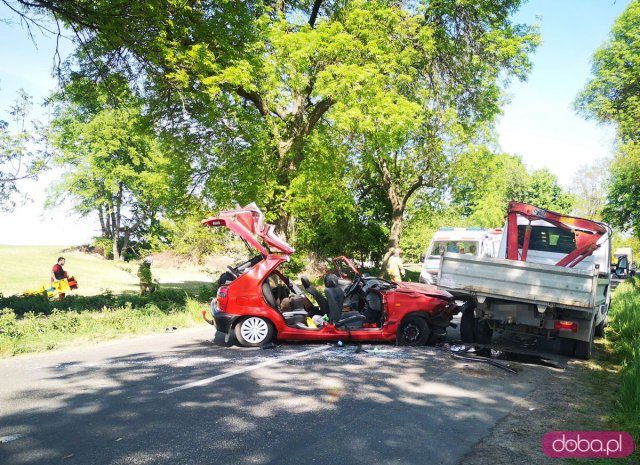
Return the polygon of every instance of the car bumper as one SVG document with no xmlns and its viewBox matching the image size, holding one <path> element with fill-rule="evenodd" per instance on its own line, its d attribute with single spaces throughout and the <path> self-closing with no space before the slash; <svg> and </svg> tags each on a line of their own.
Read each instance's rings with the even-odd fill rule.
<svg viewBox="0 0 640 465">
<path fill-rule="evenodd" d="M 224 312 L 220 311 L 218 307 L 215 299 L 213 299 L 211 303 L 211 312 L 214 325 L 217 331 L 225 333 L 229 333 L 233 326 L 234 321 L 240 317 L 240 315 L 231 314 Z"/>
</svg>

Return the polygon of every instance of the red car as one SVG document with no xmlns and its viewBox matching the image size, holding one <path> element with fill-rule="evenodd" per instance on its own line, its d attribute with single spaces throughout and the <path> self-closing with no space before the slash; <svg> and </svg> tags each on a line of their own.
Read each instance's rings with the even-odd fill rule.
<svg viewBox="0 0 640 465">
<path fill-rule="evenodd" d="M 228 269 L 219 279 L 217 296 L 211 303 L 212 320 L 206 319 L 228 337 L 233 331 L 240 345 L 256 347 L 264 345 L 274 339 L 309 341 L 393 341 L 405 345 L 423 345 L 445 334 L 453 315 L 459 312 L 451 294 L 426 284 L 410 283 L 392 283 L 381 279 L 363 276 L 345 256 L 339 259 L 353 271 L 350 280 L 339 270 L 340 277 L 331 273 L 325 280 L 325 297 L 303 277 L 303 287 L 315 299 L 315 306 L 301 289 L 277 268 L 287 262 L 294 249 L 274 233 L 274 225 L 264 224 L 264 216 L 253 202 L 242 209 L 221 212 L 218 216 L 201 221 L 208 226 L 224 226 L 242 238 L 248 246 L 255 248 L 260 253 L 246 262 Z M 318 317 L 311 319 L 315 315 L 326 315 L 324 319 Z"/>
</svg>

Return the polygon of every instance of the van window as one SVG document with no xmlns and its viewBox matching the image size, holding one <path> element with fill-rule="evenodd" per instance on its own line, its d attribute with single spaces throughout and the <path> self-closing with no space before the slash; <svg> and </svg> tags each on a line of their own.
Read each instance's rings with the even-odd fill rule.
<svg viewBox="0 0 640 465">
<path fill-rule="evenodd" d="M 572 232 L 557 228 L 544 226 L 533 226 L 531 233 L 529 245 L 529 250 L 533 250 L 547 252 L 568 254 L 576 248 L 575 236 Z M 518 245 L 521 249 L 523 247 L 526 225 L 518 225 Z"/>
<path fill-rule="evenodd" d="M 479 242 L 475 241 L 456 241 L 452 240 L 448 241 L 445 240 L 441 241 L 433 241 L 428 254 L 428 258 L 437 258 L 445 252 L 450 252 L 477 255 L 479 254 Z"/>
</svg>

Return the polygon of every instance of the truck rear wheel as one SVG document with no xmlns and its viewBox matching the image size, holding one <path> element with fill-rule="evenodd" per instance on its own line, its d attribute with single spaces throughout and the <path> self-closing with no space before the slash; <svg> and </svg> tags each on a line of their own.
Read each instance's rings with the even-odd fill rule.
<svg viewBox="0 0 640 465">
<path fill-rule="evenodd" d="M 491 340 L 493 334 L 493 330 L 489 324 L 488 320 L 484 319 L 477 322 L 477 328 L 476 339 L 478 343 L 483 344 L 489 344 Z"/>
<path fill-rule="evenodd" d="M 476 341 L 476 323 L 475 314 L 473 308 L 464 311 L 461 318 L 460 329 L 460 333 L 462 341 L 468 343 L 472 343 Z"/>
<path fill-rule="evenodd" d="M 594 342 L 595 332 L 596 328 L 594 324 L 591 331 L 589 341 L 576 341 L 575 352 L 575 357 L 586 360 L 590 359 L 592 355 L 592 351 Z"/>
<path fill-rule="evenodd" d="M 572 339 L 564 338 L 560 338 L 559 341 L 559 350 L 558 350 L 560 354 L 571 358 L 574 354 L 576 345 L 576 341 Z"/>
</svg>

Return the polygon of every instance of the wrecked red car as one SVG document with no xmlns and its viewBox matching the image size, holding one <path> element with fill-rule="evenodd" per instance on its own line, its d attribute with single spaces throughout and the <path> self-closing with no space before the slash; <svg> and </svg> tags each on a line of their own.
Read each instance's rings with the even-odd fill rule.
<svg viewBox="0 0 640 465">
<path fill-rule="evenodd" d="M 301 277 L 303 290 L 277 268 L 288 261 L 295 250 L 274 233 L 274 226 L 265 223 L 263 213 L 253 203 L 237 210 L 223 211 L 219 215 L 201 221 L 206 226 L 228 228 L 259 253 L 256 257 L 229 269 L 219 277 L 217 297 L 212 300 L 211 309 L 212 319 L 204 318 L 228 338 L 233 332 L 242 346 L 259 347 L 273 340 L 324 341 L 394 341 L 403 345 L 423 345 L 444 335 L 458 309 L 451 294 L 426 284 L 410 283 L 394 283 L 361 274 L 346 257 L 339 257 L 353 272 L 349 278 L 339 271 L 326 275 L 324 295 L 310 283 L 306 277 Z"/>
</svg>

